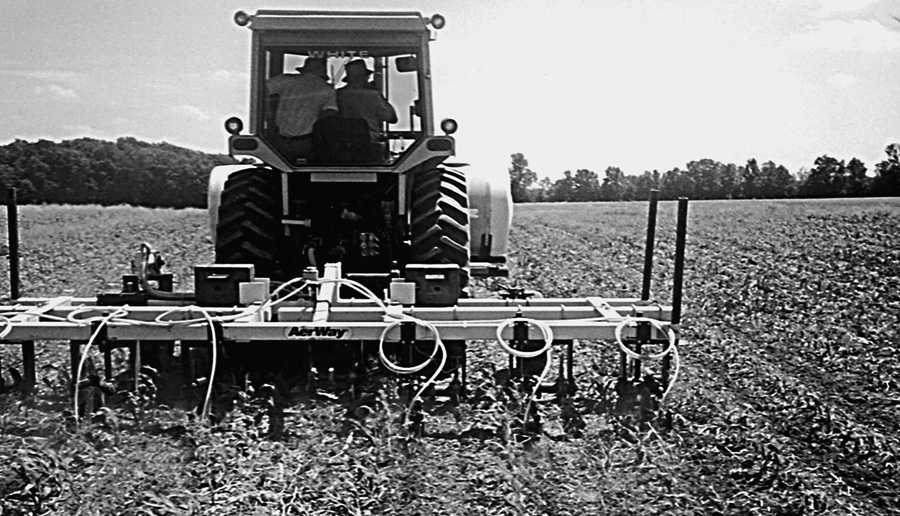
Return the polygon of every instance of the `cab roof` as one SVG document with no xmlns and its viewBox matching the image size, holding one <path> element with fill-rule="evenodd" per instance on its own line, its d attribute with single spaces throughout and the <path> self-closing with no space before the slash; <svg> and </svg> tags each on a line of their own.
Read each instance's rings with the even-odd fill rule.
<svg viewBox="0 0 900 516">
<path fill-rule="evenodd" d="M 337 11 L 299 11 L 277 10 L 260 10 L 250 17 L 249 29 L 260 31 L 318 31 L 323 30 L 327 31 L 380 32 L 388 31 L 395 32 L 429 32 L 427 19 L 417 12 L 371 12 Z"/>
</svg>

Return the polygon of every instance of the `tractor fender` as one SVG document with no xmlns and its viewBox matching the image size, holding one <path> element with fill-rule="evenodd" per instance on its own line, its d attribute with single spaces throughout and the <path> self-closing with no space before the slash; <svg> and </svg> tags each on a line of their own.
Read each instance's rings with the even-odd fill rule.
<svg viewBox="0 0 900 516">
<path fill-rule="evenodd" d="M 513 207 L 508 173 L 493 173 L 488 170 L 480 170 L 476 167 L 469 166 L 465 169 L 469 201 L 470 241 L 472 260 L 501 262 L 505 260 L 508 248 L 509 233 L 513 214 Z"/>
<path fill-rule="evenodd" d="M 245 164 L 238 164 L 236 165 L 222 165 L 214 167 L 210 173 L 208 191 L 208 211 L 210 227 L 210 233 L 213 244 L 215 244 L 218 220 L 218 213 L 221 199 L 221 195 L 227 180 L 233 173 L 250 168 L 256 168 Z"/>
</svg>

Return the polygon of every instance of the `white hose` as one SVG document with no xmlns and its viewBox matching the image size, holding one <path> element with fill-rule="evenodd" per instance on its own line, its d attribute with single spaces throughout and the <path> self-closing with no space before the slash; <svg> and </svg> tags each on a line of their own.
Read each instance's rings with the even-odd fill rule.
<svg viewBox="0 0 900 516">
<path fill-rule="evenodd" d="M 208 311 L 196 306 L 180 307 L 163 313 L 153 322 L 148 321 L 132 320 L 123 317 L 128 314 L 126 305 L 104 317 L 95 316 L 82 319 L 75 318 L 75 314 L 88 310 L 84 308 L 79 308 L 69 313 L 67 319 L 71 322 L 81 325 L 99 321 L 100 323 L 90 337 L 81 355 L 74 381 L 75 388 L 74 401 L 74 413 L 77 419 L 79 402 L 79 391 L 78 387 L 89 350 L 104 327 L 113 319 L 131 324 L 155 325 L 187 325 L 205 322 L 209 325 L 211 337 L 211 355 L 212 361 L 207 390 L 201 412 L 202 419 L 207 420 L 209 413 L 213 382 L 217 368 L 218 357 L 217 348 L 218 343 L 213 325 L 215 320 Z M 196 309 L 203 315 L 202 319 L 174 321 L 162 320 L 166 315 L 181 311 L 191 311 Z M 139 341 L 136 347 L 135 390 L 139 387 L 139 363 L 140 346 Z"/>
<path fill-rule="evenodd" d="M 178 307 L 162 313 L 156 318 L 155 323 L 173 326 L 186 326 L 203 323 L 208 325 L 210 334 L 211 354 L 211 369 L 207 384 L 207 389 L 203 405 L 201 411 L 201 417 L 204 421 L 208 418 L 210 406 L 209 407 L 215 375 L 217 370 L 218 354 L 218 342 L 214 326 L 214 322 L 228 322 L 244 314 L 236 314 L 231 316 L 219 317 L 214 318 L 208 311 L 201 307 L 192 305 L 185 307 Z M 203 317 L 181 320 L 169 320 L 165 318 L 169 315 L 178 312 L 187 312 L 189 313 L 195 310 L 199 311 Z"/>
<path fill-rule="evenodd" d="M 367 298 L 372 301 L 388 316 L 394 317 L 394 314 L 389 313 L 387 307 L 382 300 L 369 289 L 357 281 L 346 279 L 320 279 L 316 280 L 310 280 L 310 284 L 317 284 L 336 283 L 340 285 L 344 285 L 352 288 L 363 295 Z"/>
<path fill-rule="evenodd" d="M 0 321 L 2 321 L 3 327 L 2 331 L 0 331 L 0 341 L 4 338 L 11 332 L 12 328 L 12 321 L 8 317 L 0 315 Z"/>
<path fill-rule="evenodd" d="M 414 374 L 424 369 L 436 355 L 438 347 L 443 347 L 443 344 L 439 337 L 436 329 L 431 323 L 417 319 L 411 318 L 408 320 L 397 320 L 390 323 L 383 331 L 379 340 L 379 357 L 385 366 L 391 371 L 398 374 Z M 433 332 L 439 345 L 436 345 L 430 356 L 422 364 L 407 367 L 396 364 L 389 360 L 384 352 L 384 345 L 388 332 L 394 328 L 401 325 L 404 322 L 411 322 L 418 325 L 424 326 Z"/>
<path fill-rule="evenodd" d="M 545 353 L 547 354 L 545 365 L 532 390 L 532 392 L 525 406 L 525 412 L 523 418 L 523 425 L 530 412 L 530 408 L 531 404 L 536 397 L 539 389 L 551 369 L 552 357 L 551 349 L 554 338 L 552 329 L 549 325 L 542 321 L 528 318 L 517 317 L 506 320 L 497 327 L 496 335 L 499 344 L 510 355 L 520 358 L 535 358 Z M 517 350 L 511 347 L 502 335 L 503 329 L 517 322 L 524 322 L 537 326 L 540 330 L 544 338 L 545 343 L 543 347 L 534 351 L 527 351 Z"/>
<path fill-rule="evenodd" d="M 166 311 L 162 313 L 155 318 L 154 323 L 169 326 L 187 326 L 195 324 L 207 322 L 209 314 L 199 306 L 193 305 L 185 307 L 177 307 Z M 237 313 L 225 316 L 218 316 L 213 319 L 219 322 L 231 322 L 259 312 L 259 306 L 254 306 Z M 170 314 L 181 312 L 189 312 L 193 310 L 199 310 L 204 317 L 177 320 L 167 319 Z"/>
<path fill-rule="evenodd" d="M 96 311 L 96 307 L 85 306 L 83 305 L 76 308 L 67 314 L 65 318 L 55 316 L 51 316 L 47 314 L 33 314 L 38 315 L 42 318 L 75 324 L 79 326 L 86 326 L 92 323 L 102 321 L 106 316 L 101 315 L 88 317 L 80 319 L 75 316 L 78 314 L 92 311 Z M 158 326 L 162 324 L 151 321 L 147 321 L 139 319 L 130 319 L 123 316 L 115 318 L 117 323 L 121 323 L 139 326 Z M 128 304 L 116 309 L 121 310 L 128 307 Z M 23 312 L 24 315 L 29 312 Z"/>
<path fill-rule="evenodd" d="M 676 383 L 680 370 L 680 357 L 676 345 L 677 337 L 671 326 L 664 326 L 663 323 L 655 319 L 643 317 L 627 317 L 615 327 L 615 337 L 619 347 L 622 352 L 633 360 L 652 359 L 659 359 L 672 353 L 674 365 L 674 371 L 668 386 L 663 394 L 661 398 L 661 404 L 664 404 L 668 395 Z M 633 351 L 626 346 L 622 337 L 622 332 L 626 326 L 635 325 L 642 322 L 646 322 L 667 336 L 668 345 L 663 351 L 653 354 L 639 354 Z"/>
<path fill-rule="evenodd" d="M 215 329 L 213 319 L 207 311 L 200 308 L 201 312 L 209 325 L 209 330 L 211 338 L 211 350 L 212 362 L 210 375 L 208 379 L 208 384 L 203 406 L 201 412 L 201 417 L 203 421 L 207 421 L 209 416 L 209 407 L 215 375 L 217 370 L 217 338 Z"/>
<path fill-rule="evenodd" d="M 543 321 L 526 318 L 517 317 L 505 320 L 497 327 L 496 334 L 498 342 L 503 349 L 511 355 L 522 358 L 534 358 L 539 356 L 550 349 L 554 340 L 552 328 Z M 545 345 L 540 349 L 533 351 L 527 351 L 517 350 L 511 347 L 503 337 L 502 332 L 509 326 L 517 322 L 525 322 L 537 326 L 541 331 L 544 337 Z"/>
<path fill-rule="evenodd" d="M 430 322 L 404 314 L 399 314 L 390 313 L 386 305 L 369 289 L 360 283 L 353 280 L 343 279 L 319 279 L 309 283 L 316 284 L 334 283 L 347 286 L 362 294 L 376 304 L 383 312 L 387 316 L 394 319 L 383 331 L 379 339 L 379 359 L 387 369 L 397 374 L 414 374 L 423 370 L 432 363 L 439 349 L 441 353 L 440 362 L 434 373 L 425 382 L 410 400 L 407 411 L 407 417 L 409 411 L 428 387 L 435 383 L 438 377 L 445 367 L 448 355 L 445 345 L 441 339 L 439 331 L 435 325 Z M 401 366 L 389 360 L 384 351 L 384 344 L 388 333 L 404 322 L 410 322 L 428 329 L 434 335 L 435 345 L 430 356 L 420 364 L 407 367 Z"/>
<path fill-rule="evenodd" d="M 81 354 L 74 380 L 73 414 L 77 422 L 79 414 L 79 385 L 84 365 L 87 359 L 88 352 L 93 343 L 99 335 L 104 327 L 114 318 L 126 315 L 128 306 L 126 305 L 104 317 L 99 318 L 99 323 L 87 342 L 84 349 Z M 89 318 L 92 320 L 98 319 L 96 318 Z"/>
<path fill-rule="evenodd" d="M 269 297 L 272 300 L 276 299 L 276 297 L 280 292 L 296 282 L 304 282 L 299 288 L 283 298 L 281 299 L 286 299 L 298 292 L 300 290 L 306 288 L 308 280 L 302 277 L 297 277 L 283 283 L 272 292 Z"/>
<path fill-rule="evenodd" d="M 401 320 L 397 320 L 389 324 L 382 333 L 379 340 L 379 358 L 385 367 L 395 373 L 400 374 L 414 374 L 421 371 L 433 361 L 434 358 L 439 348 L 441 352 L 441 359 L 435 371 L 418 390 L 410 400 L 407 411 L 407 418 L 409 411 L 425 390 L 436 381 L 446 364 L 448 354 L 445 346 L 440 338 L 438 330 L 434 325 L 427 321 L 410 317 Z M 427 328 L 435 335 L 435 345 L 430 356 L 419 365 L 407 367 L 400 366 L 390 361 L 384 352 L 384 345 L 387 333 L 394 328 L 402 324 L 404 322 L 412 322 Z"/>
<path fill-rule="evenodd" d="M 0 317 L 6 319 L 19 316 L 32 316 L 41 319 L 46 319 L 59 322 L 67 322 L 67 318 L 56 316 L 46 313 L 40 311 L 40 307 L 33 307 L 33 309 L 21 311 L 11 311 L 0 313 Z"/>
</svg>

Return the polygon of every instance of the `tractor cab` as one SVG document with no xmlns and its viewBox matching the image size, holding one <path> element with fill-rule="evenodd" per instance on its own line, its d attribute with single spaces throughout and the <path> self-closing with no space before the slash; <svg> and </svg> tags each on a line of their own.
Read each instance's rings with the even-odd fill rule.
<svg viewBox="0 0 900 516">
<path fill-rule="evenodd" d="M 445 157 L 453 154 L 453 140 L 447 137 L 434 136 L 428 48 L 433 29 L 443 27 L 443 17 L 424 18 L 418 13 L 330 13 L 326 16 L 321 13 L 305 11 L 260 11 L 252 16 L 242 12 L 235 14 L 235 23 L 253 30 L 250 118 L 246 134 L 240 119 L 232 118 L 225 123 L 230 135 L 229 149 L 232 154 L 252 156 L 281 170 L 338 166 L 393 167 L 420 148 L 430 154 L 436 151 Z M 361 86 L 349 84 L 348 66 L 363 70 L 367 77 L 364 88 L 378 94 L 367 93 L 373 101 L 385 102 L 394 116 L 376 116 L 373 108 L 366 117 L 346 108 L 321 112 L 308 106 L 302 113 L 290 114 L 290 102 L 279 95 L 273 85 L 293 81 L 316 82 L 320 98 L 324 89 L 334 90 L 332 104 L 345 93 L 340 90 Z M 324 71 L 315 71 L 318 80 L 303 78 L 304 66 L 313 60 L 325 61 Z M 301 128 L 286 128 L 288 116 L 305 117 Z M 455 129 L 455 122 L 448 121 L 442 126 L 448 135 Z M 412 165 L 422 158 L 409 160 Z"/>
</svg>

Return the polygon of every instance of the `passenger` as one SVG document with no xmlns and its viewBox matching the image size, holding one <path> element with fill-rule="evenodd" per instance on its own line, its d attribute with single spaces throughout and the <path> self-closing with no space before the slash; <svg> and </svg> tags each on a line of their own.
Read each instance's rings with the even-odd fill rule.
<svg viewBox="0 0 900 516">
<path fill-rule="evenodd" d="M 337 91 L 337 103 L 342 117 L 364 119 L 369 127 L 371 142 L 377 143 L 382 141 L 382 123 L 396 123 L 398 118 L 394 109 L 378 90 L 369 81 L 369 77 L 373 72 L 367 68 L 365 61 L 361 60 L 355 60 L 348 63 L 345 68 L 345 76 L 343 80 L 347 85 Z"/>
<path fill-rule="evenodd" d="M 298 157 L 306 157 L 310 154 L 313 125 L 321 118 L 337 115 L 336 91 L 328 81 L 326 58 L 308 57 L 301 68 L 297 68 L 298 74 L 282 74 L 267 80 L 266 91 L 268 98 L 267 120 L 274 120 L 275 128 L 268 131 L 270 139 L 292 160 Z"/>
</svg>

